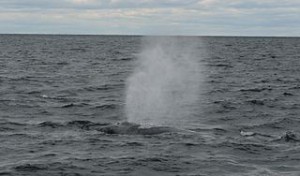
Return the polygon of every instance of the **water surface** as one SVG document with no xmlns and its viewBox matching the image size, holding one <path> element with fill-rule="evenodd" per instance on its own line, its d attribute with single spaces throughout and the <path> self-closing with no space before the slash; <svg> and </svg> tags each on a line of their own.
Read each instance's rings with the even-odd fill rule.
<svg viewBox="0 0 300 176">
<path fill-rule="evenodd" d="M 258 175 L 283 175 L 298 176 L 300 172 L 300 147 L 299 143 L 300 127 L 300 38 L 201 37 L 195 38 L 198 42 L 199 62 L 202 66 L 201 90 L 197 96 L 201 97 L 197 108 L 184 119 L 193 121 L 180 130 L 168 130 L 155 134 L 132 132 L 132 133 L 104 130 L 126 119 L 124 112 L 126 87 L 126 80 L 133 72 L 136 66 L 137 56 L 141 49 L 141 36 L 82 36 L 28 35 L 0 35 L 0 175 L 153 175 L 239 175 L 249 176 Z"/>
</svg>

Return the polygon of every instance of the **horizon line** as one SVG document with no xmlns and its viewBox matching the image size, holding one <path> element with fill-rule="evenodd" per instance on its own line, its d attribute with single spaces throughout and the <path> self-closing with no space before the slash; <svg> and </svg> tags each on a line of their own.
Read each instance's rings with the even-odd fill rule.
<svg viewBox="0 0 300 176">
<path fill-rule="evenodd" d="M 300 36 L 279 35 L 237 35 L 217 35 L 219 34 L 213 35 L 184 35 L 180 34 L 176 35 L 155 34 L 152 35 L 148 34 L 112 34 L 114 33 L 108 34 L 91 34 L 85 33 L 87 34 L 83 34 L 77 33 L 79 34 L 73 33 L 0 33 L 0 35 L 42 35 L 55 36 L 53 35 L 62 36 L 128 36 L 145 37 L 149 36 L 150 37 L 267 37 L 265 38 L 269 37 L 288 38 L 299 38 Z"/>
</svg>

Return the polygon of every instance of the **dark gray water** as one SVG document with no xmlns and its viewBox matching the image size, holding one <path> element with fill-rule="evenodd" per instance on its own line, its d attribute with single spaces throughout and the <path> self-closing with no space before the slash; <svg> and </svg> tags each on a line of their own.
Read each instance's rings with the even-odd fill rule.
<svg viewBox="0 0 300 176">
<path fill-rule="evenodd" d="M 141 49 L 141 37 L 119 36 L 68 36 L 0 35 L 0 175 L 164 175 L 178 175 L 259 176 L 263 175 L 278 176 L 300 176 L 300 38 L 268 38 L 212 37 L 192 38 L 200 41 L 197 50 L 199 58 L 198 62 L 201 66 L 201 90 L 197 96 L 201 97 L 197 109 L 191 113 L 194 125 L 186 126 L 184 128 L 164 127 L 141 128 L 133 124 L 121 123 L 127 119 L 124 113 L 126 88 L 126 80 L 132 73 L 136 65 L 137 55 Z M 191 117 L 181 117 L 187 120 Z"/>
</svg>

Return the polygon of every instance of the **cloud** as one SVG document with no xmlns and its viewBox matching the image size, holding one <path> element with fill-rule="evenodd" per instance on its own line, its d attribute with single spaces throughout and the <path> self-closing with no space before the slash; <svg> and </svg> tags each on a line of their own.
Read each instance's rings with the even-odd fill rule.
<svg viewBox="0 0 300 176">
<path fill-rule="evenodd" d="M 64 9 L 109 9 L 132 8 L 163 8 L 178 7 L 193 4 L 198 2 L 198 0 L 187 0 L 183 1 L 179 0 L 142 0 L 138 1 L 132 0 L 50 0 L 52 1 L 44 0 L 22 0 L 21 2 L 18 0 L 2 0 L 0 3 L 0 7 L 10 9 L 23 9 L 25 8 L 32 9 L 30 8 L 49 9 L 57 8 Z"/>
<path fill-rule="evenodd" d="M 171 34 L 194 35 L 295 35 L 300 36 L 300 21 L 299 17 L 300 5 L 300 1 L 296 0 L 283 0 L 279 1 L 275 0 L 244 0 L 244 1 L 232 0 L 143 0 L 138 1 L 132 0 L 32 0 L 0 0 L 0 22 L 2 26 L 0 29 L 0 33 L 6 33 L 11 32 L 20 33 L 33 31 L 39 33 L 89 33 L 100 34 L 104 33 L 131 34 Z"/>
</svg>

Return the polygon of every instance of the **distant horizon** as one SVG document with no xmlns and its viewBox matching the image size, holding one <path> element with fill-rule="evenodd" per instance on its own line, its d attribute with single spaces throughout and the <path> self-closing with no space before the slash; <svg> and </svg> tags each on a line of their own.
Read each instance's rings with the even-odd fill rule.
<svg viewBox="0 0 300 176">
<path fill-rule="evenodd" d="M 79 34 L 73 33 L 0 33 L 0 35 L 44 35 L 53 36 L 51 35 L 64 36 L 130 36 L 145 37 L 149 36 L 150 37 L 250 37 L 248 38 L 255 37 L 260 37 L 273 38 L 271 37 L 278 38 L 299 38 L 300 36 L 294 36 L 290 35 L 283 36 L 285 35 L 273 35 L 275 36 L 269 35 L 161 35 L 135 34 L 91 34 L 85 33 L 87 34 L 81 33 L 83 34 L 77 33 Z"/>
</svg>

